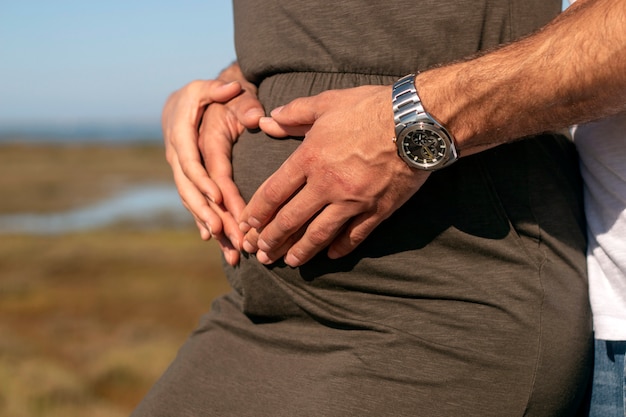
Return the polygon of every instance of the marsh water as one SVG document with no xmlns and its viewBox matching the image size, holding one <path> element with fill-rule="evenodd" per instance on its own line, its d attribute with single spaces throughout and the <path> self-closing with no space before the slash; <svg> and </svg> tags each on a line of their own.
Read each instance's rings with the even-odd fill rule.
<svg viewBox="0 0 626 417">
<path fill-rule="evenodd" d="M 41 214 L 35 213 L 25 213 L 6 215 L 0 215 L 0 233 L 56 234 L 70 232 L 80 231 L 120 224 L 125 224 L 142 227 L 176 226 L 191 225 L 191 216 L 184 208 L 175 187 L 168 185 L 155 184 L 126 189 L 118 194 L 90 205 L 61 212 Z"/>
</svg>

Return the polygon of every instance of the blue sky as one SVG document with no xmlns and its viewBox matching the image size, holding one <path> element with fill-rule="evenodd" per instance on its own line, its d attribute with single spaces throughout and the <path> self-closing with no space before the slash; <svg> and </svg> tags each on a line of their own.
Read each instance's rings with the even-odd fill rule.
<svg viewBox="0 0 626 417">
<path fill-rule="evenodd" d="M 153 123 L 158 120 L 163 103 L 169 93 L 191 80 L 199 78 L 212 78 L 235 57 L 233 40 L 231 0 L 127 0 L 73 1 L 69 0 L 43 1 L 0 0 L 0 126 L 35 123 Z"/>
<path fill-rule="evenodd" d="M 192 79 L 213 77 L 235 57 L 233 40 L 231 0 L 74 0 L 0 0 L 0 128 L 10 125 L 49 123 L 71 124 L 80 123 L 157 123 L 162 105 L 168 94 Z"/>
</svg>

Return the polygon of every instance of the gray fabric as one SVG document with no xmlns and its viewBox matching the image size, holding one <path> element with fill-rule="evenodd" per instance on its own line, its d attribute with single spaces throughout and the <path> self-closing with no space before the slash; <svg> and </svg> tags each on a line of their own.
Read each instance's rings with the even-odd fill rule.
<svg viewBox="0 0 626 417">
<path fill-rule="evenodd" d="M 547 22 L 560 11 L 561 3 L 554 0 L 457 0 L 451 1 L 431 0 L 405 1 L 353 0 L 332 2 L 268 0 L 260 1 L 234 1 L 236 31 L 235 38 L 239 62 L 249 79 L 259 81 L 272 73 L 309 71 L 320 72 L 340 72 L 400 76 L 452 60 L 456 60 L 527 34 Z"/>
<path fill-rule="evenodd" d="M 585 238 L 576 155 L 571 143 L 562 137 L 548 135 L 503 146 L 468 158 L 432 175 L 425 186 L 366 240 L 352 255 L 333 261 L 322 255 L 300 268 L 289 268 L 280 262 L 268 268 L 246 256 L 237 268 L 225 267 L 234 292 L 217 300 L 168 370 L 133 415 L 138 416 L 534 416 L 571 416 L 586 382 L 591 334 L 584 261 Z M 236 30 L 239 59 L 247 75 L 259 83 L 259 95 L 267 110 L 302 95 L 363 84 L 389 84 L 405 73 L 457 58 L 524 34 L 547 21 L 561 7 L 557 1 L 426 1 L 416 2 L 340 1 L 323 8 L 302 0 L 255 2 L 235 1 Z M 236 180 L 246 199 L 300 143 L 297 139 L 273 140 L 258 132 L 246 132 L 235 145 L 233 162 Z M 415 34 L 415 41 L 395 41 L 402 34 Z"/>
</svg>

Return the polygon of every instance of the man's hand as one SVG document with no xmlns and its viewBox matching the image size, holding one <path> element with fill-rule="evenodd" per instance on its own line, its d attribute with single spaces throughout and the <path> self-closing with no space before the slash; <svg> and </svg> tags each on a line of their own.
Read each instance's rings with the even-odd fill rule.
<svg viewBox="0 0 626 417">
<path fill-rule="evenodd" d="M 305 137 L 301 145 L 270 178 L 265 181 L 254 195 L 240 217 L 242 230 L 247 231 L 243 248 L 250 252 L 255 252 L 262 263 L 271 263 L 284 255 L 286 264 L 294 267 L 303 264 L 324 248 L 330 245 L 328 256 L 334 259 L 348 254 L 368 236 L 372 230 L 411 197 L 427 179 L 429 173 L 410 169 L 399 157 L 393 142 L 394 128 L 391 100 L 391 87 L 368 86 L 350 89 L 328 91 L 316 96 L 297 99 L 287 105 L 272 112 L 272 118 L 261 118 L 260 127 L 269 135 L 280 137 L 288 135 Z"/>
<path fill-rule="evenodd" d="M 238 264 L 243 236 L 235 220 L 240 214 L 245 204 L 232 179 L 231 154 L 232 146 L 245 127 L 253 128 L 258 127 L 258 120 L 264 114 L 262 107 L 256 98 L 254 86 L 248 85 L 244 91 L 241 82 L 226 83 L 218 80 L 192 82 L 170 96 L 165 106 L 162 117 L 167 159 L 173 171 L 175 182 L 184 205 L 193 215 L 203 239 L 217 238 L 228 264 Z"/>
</svg>

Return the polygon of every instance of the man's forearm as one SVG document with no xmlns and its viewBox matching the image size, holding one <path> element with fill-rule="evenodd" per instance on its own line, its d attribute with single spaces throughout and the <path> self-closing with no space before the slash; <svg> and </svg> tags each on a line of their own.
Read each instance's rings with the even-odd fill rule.
<svg viewBox="0 0 626 417">
<path fill-rule="evenodd" d="M 579 0 L 575 4 L 540 31 L 526 38 L 474 59 L 426 71 L 417 76 L 416 85 L 426 109 L 452 132 L 465 156 L 485 146 L 506 142 L 520 137 L 561 128 L 610 115 L 626 109 L 626 0 Z"/>
</svg>

